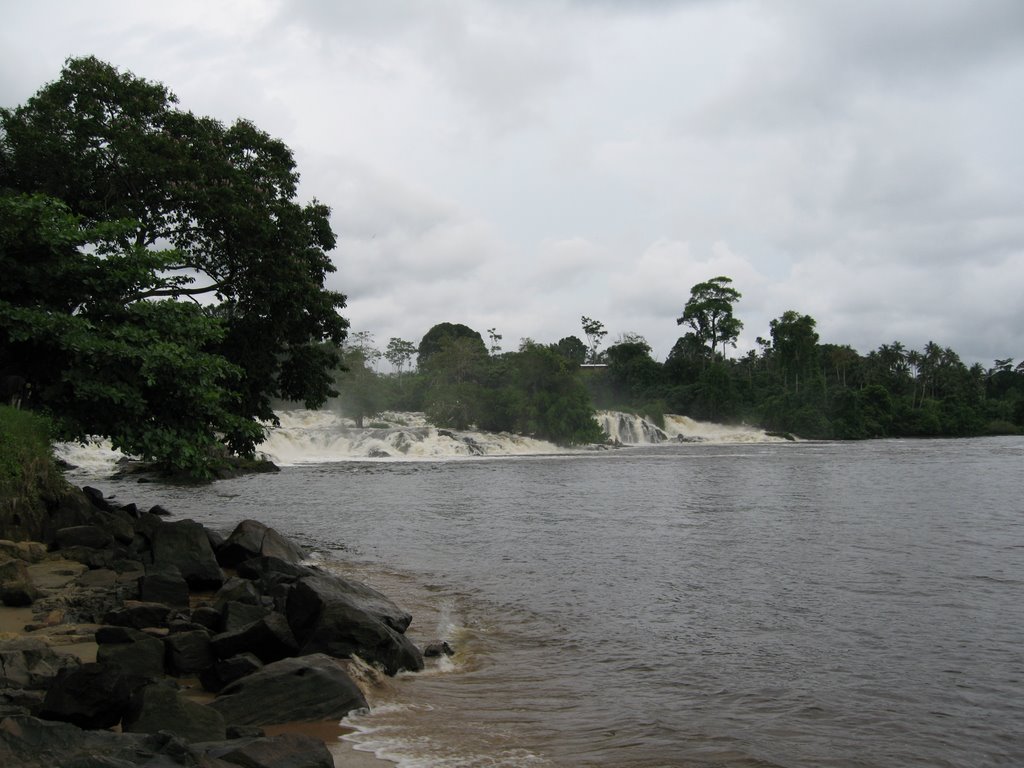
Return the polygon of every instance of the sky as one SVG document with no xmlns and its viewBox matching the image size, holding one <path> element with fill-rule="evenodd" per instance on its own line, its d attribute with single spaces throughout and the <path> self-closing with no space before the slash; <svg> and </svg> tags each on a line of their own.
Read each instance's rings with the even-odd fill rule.
<svg viewBox="0 0 1024 768">
<path fill-rule="evenodd" d="M 369 331 L 382 349 L 393 336 L 416 342 L 437 322 L 464 323 L 483 335 L 494 328 L 507 352 L 527 338 L 546 343 L 582 333 L 582 315 L 604 323 L 607 345 L 627 334 L 641 334 L 661 361 L 684 330 L 676 324 L 694 284 L 724 274 L 742 294 L 734 313 L 745 325 L 732 356 L 756 347 L 772 319 L 791 309 L 815 318 L 822 342 L 851 345 L 862 354 L 897 340 L 916 350 L 931 340 L 987 367 L 997 358 L 1024 359 L 1024 3 L 1019 0 L 340 0 L 177 0 L 167 3 L 103 0 L 0 0 L 0 106 L 15 107 L 56 77 L 67 57 L 91 55 L 173 90 L 182 108 L 229 123 L 243 117 L 290 146 L 301 174 L 300 199 L 327 203 L 339 241 L 328 286 L 346 293 L 352 331 Z"/>
</svg>

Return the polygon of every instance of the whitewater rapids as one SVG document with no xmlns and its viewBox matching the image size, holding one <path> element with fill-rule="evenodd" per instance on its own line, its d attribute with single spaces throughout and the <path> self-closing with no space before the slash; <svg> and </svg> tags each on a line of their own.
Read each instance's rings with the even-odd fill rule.
<svg viewBox="0 0 1024 768">
<path fill-rule="evenodd" d="M 346 461 L 445 460 L 504 456 L 565 454 L 568 450 L 553 443 L 517 434 L 451 430 L 436 427 L 428 423 L 422 413 L 383 413 L 361 429 L 334 410 L 283 409 L 277 412 L 279 425 L 268 430 L 267 438 L 259 447 L 259 454 L 281 466 Z M 663 428 L 637 415 L 613 411 L 599 411 L 595 416 L 611 445 L 629 446 L 650 445 L 672 442 L 749 443 L 775 442 L 780 439 L 750 427 L 701 422 L 680 415 L 665 415 Z M 73 468 L 72 472 L 94 476 L 112 473 L 126 457 L 104 440 L 86 444 L 64 443 L 56 446 L 57 457 Z"/>
</svg>

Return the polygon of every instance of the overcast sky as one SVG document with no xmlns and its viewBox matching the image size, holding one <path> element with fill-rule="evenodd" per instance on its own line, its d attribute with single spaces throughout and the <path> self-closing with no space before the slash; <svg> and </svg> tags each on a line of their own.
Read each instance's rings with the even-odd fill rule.
<svg viewBox="0 0 1024 768">
<path fill-rule="evenodd" d="M 58 75 L 66 57 L 90 54 L 171 88 L 185 109 L 229 121 L 244 116 L 293 148 L 302 177 L 301 196 L 330 204 L 339 241 L 331 285 L 347 294 L 351 327 L 373 333 L 380 348 L 394 335 L 416 342 L 437 322 L 462 322 L 482 332 L 495 327 L 508 351 L 526 336 L 545 343 L 581 333 L 581 314 L 604 322 L 610 342 L 626 332 L 643 334 L 661 360 L 681 333 L 676 323 L 694 283 L 727 274 L 743 296 L 735 311 L 744 324 L 740 352 L 768 333 L 768 321 L 791 309 L 814 316 L 823 342 L 848 343 L 864 353 L 897 339 L 916 349 L 930 340 L 952 347 L 968 362 L 1024 357 L 1024 2 L 1018 0 L 405 0 L 134 2 L 0 0 L 0 105 L 16 106 Z"/>
</svg>

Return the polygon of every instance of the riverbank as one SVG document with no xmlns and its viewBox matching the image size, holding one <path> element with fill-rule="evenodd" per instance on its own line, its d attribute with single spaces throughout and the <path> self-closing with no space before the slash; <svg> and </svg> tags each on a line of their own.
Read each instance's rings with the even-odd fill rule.
<svg viewBox="0 0 1024 768">
<path fill-rule="evenodd" d="M 300 758 L 300 764 L 365 768 L 389 764 L 341 739 L 352 730 L 339 723 L 348 713 L 367 710 L 376 686 L 402 670 L 423 669 L 423 653 L 404 635 L 412 617 L 383 594 L 332 570 L 308 564 L 306 552 L 270 527 L 245 520 L 226 536 L 190 520 L 176 520 L 159 506 L 143 512 L 134 504 L 116 505 L 97 490 L 67 489 L 45 518 L 33 522 L 36 542 L 0 541 L 0 763 L 29 766 L 57 765 L 112 754 L 135 765 L 157 756 L 173 765 L 283 765 Z M 9 513 L 0 520 L 0 538 L 18 528 Z"/>
</svg>

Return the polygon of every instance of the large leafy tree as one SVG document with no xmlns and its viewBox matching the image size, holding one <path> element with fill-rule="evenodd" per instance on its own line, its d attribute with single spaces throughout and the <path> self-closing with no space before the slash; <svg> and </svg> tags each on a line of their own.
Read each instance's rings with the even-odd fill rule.
<svg viewBox="0 0 1024 768">
<path fill-rule="evenodd" d="M 709 356 L 713 361 L 719 346 L 734 345 L 743 326 L 742 322 L 733 315 L 733 308 L 741 297 L 740 292 L 733 288 L 731 278 L 719 276 L 691 287 L 691 295 L 685 306 L 682 314 L 677 320 L 677 325 L 687 325 L 691 327 L 695 338 L 709 350 Z"/>
<path fill-rule="evenodd" d="M 69 60 L 57 81 L 47 85 L 20 107 L 0 110 L 0 265 L 6 276 L 0 296 L 0 365 L 32 381 L 35 405 L 53 410 L 68 432 L 109 434 L 120 448 L 187 469 L 201 471 L 218 441 L 237 453 L 250 453 L 262 437 L 260 422 L 274 420 L 270 398 L 279 397 L 317 406 L 333 393 L 331 373 L 348 324 L 339 314 L 345 296 L 325 289 L 325 276 L 334 269 L 327 253 L 336 246 L 327 207 L 315 201 L 303 205 L 295 199 L 298 175 L 289 147 L 242 119 L 229 126 L 179 109 L 170 90 L 90 57 Z"/>
</svg>

